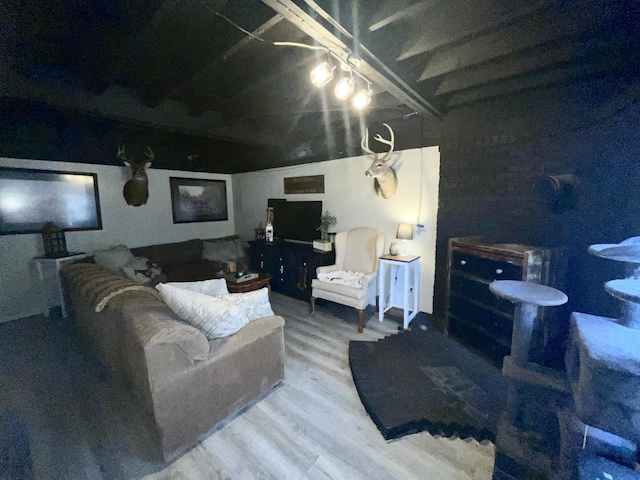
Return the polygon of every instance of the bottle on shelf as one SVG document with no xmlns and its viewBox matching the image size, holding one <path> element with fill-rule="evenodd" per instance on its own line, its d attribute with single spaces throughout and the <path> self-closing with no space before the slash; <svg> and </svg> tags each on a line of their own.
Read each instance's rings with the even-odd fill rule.
<svg viewBox="0 0 640 480">
<path fill-rule="evenodd" d="M 272 243 L 274 239 L 273 220 L 273 207 L 269 207 L 267 210 L 267 221 L 265 229 L 265 238 L 266 242 L 271 243 Z"/>
</svg>

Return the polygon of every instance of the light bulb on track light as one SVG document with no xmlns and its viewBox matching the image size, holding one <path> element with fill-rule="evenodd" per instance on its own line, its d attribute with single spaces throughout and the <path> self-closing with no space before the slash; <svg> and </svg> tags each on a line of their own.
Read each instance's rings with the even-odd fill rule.
<svg viewBox="0 0 640 480">
<path fill-rule="evenodd" d="M 313 69 L 310 74 L 311 81 L 313 85 L 319 88 L 324 86 L 330 82 L 333 78 L 333 69 L 329 63 L 330 62 L 322 62 Z"/>
<path fill-rule="evenodd" d="M 361 110 L 368 106 L 371 101 L 371 90 L 363 89 L 356 93 L 353 97 L 352 101 L 353 107 L 357 109 L 357 110 Z"/>
<path fill-rule="evenodd" d="M 334 90 L 335 97 L 339 100 L 345 100 L 352 94 L 355 89 L 355 79 L 351 76 L 349 77 L 345 77 L 340 80 L 336 86 Z"/>
</svg>

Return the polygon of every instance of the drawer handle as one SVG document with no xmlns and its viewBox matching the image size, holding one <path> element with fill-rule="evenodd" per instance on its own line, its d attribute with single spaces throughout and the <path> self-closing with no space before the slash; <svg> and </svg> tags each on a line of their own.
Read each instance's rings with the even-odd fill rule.
<svg viewBox="0 0 640 480">
<path fill-rule="evenodd" d="M 460 263 L 460 265 L 464 265 L 462 266 L 466 265 L 467 261 L 465 260 L 461 260 Z"/>
<path fill-rule="evenodd" d="M 496 274 L 498 274 L 499 275 L 503 273 L 503 269 L 496 269 Z"/>
<path fill-rule="evenodd" d="M 282 266 L 280 266 L 280 273 L 283 273 L 284 271 L 284 267 Z"/>
</svg>

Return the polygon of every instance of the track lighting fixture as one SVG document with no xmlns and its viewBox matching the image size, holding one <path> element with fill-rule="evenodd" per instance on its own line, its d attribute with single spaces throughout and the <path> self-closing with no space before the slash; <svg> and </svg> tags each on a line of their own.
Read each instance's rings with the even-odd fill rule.
<svg viewBox="0 0 640 480">
<path fill-rule="evenodd" d="M 338 61 L 345 72 L 349 72 L 349 76 L 343 76 L 338 82 L 334 88 L 334 94 L 338 100 L 343 101 L 347 99 L 352 95 L 356 88 L 357 83 L 366 82 L 366 87 L 357 92 L 352 98 L 352 106 L 358 110 L 361 110 L 368 106 L 372 98 L 372 93 L 371 82 L 357 70 L 360 64 L 357 59 L 351 59 L 351 52 L 337 52 L 326 47 L 309 45 L 293 42 L 274 42 L 274 45 L 281 46 L 291 46 L 315 50 L 321 50 L 327 52 L 328 60 L 322 62 L 313 68 L 310 73 L 311 83 L 318 88 L 324 87 L 333 80 L 335 66 L 330 63 L 331 57 Z"/>
</svg>

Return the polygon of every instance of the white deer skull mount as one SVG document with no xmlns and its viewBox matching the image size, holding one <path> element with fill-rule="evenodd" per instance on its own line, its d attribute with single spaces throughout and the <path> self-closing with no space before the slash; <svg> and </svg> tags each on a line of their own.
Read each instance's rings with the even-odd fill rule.
<svg viewBox="0 0 640 480">
<path fill-rule="evenodd" d="M 366 176 L 374 178 L 374 188 L 377 194 L 383 198 L 388 199 L 396 193 L 398 182 L 396 172 L 391 166 L 396 158 L 393 154 L 394 146 L 394 133 L 391 127 L 387 123 L 382 123 L 390 131 L 390 140 L 385 139 L 378 134 L 374 135 L 374 139 L 391 147 L 380 159 L 381 154 L 376 153 L 369 149 L 368 129 L 366 129 L 364 138 L 362 139 L 361 146 L 364 151 L 374 156 L 372 164 L 365 173 Z"/>
</svg>

